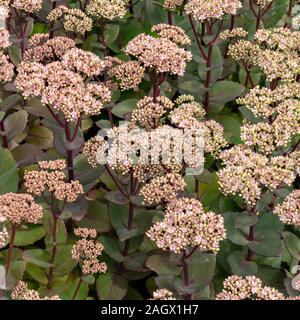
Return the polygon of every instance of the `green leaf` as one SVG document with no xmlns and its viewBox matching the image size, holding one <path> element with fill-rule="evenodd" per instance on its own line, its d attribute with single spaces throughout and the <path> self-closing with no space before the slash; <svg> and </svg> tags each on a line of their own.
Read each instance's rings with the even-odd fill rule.
<svg viewBox="0 0 300 320">
<path fill-rule="evenodd" d="M 286 246 L 288 250 L 293 257 L 299 261 L 300 259 L 300 239 L 294 234 L 286 231 L 282 233 L 282 236 L 284 240 Z"/>
<path fill-rule="evenodd" d="M 120 34 L 119 38 L 123 47 L 132 39 L 136 36 L 144 31 L 144 29 L 143 25 L 138 22 L 134 20 L 130 19 L 127 23 L 123 24 L 121 28 L 120 29 Z"/>
<path fill-rule="evenodd" d="M 45 231 L 43 227 L 44 226 L 36 225 L 29 225 L 25 226 L 25 225 L 21 227 L 23 228 L 19 228 L 16 234 L 16 237 L 14 241 L 14 245 L 17 246 L 25 246 L 30 245 L 41 239 L 45 236 Z"/>
<path fill-rule="evenodd" d="M 191 257 L 188 261 L 189 270 L 191 282 L 194 282 L 193 290 L 197 291 L 202 290 L 206 287 L 213 278 L 215 270 L 216 262 L 216 255 L 212 254 L 204 253 L 197 250 Z M 201 272 L 198 271 L 201 270 Z"/>
<path fill-rule="evenodd" d="M 48 279 L 44 271 L 39 267 L 33 264 L 27 262 L 26 271 L 31 277 L 32 278 L 37 281 L 41 284 L 46 285 L 48 284 Z"/>
<path fill-rule="evenodd" d="M 43 151 L 38 147 L 34 145 L 26 143 L 23 144 L 18 146 L 12 150 L 12 154 L 19 167 L 32 164 L 36 162 L 36 160 L 39 156 L 43 154 Z"/>
<path fill-rule="evenodd" d="M 46 233 L 47 233 L 45 241 L 48 248 L 48 249 L 52 247 L 53 243 L 52 242 L 53 218 L 51 213 L 49 212 L 45 212 L 43 218 L 43 226 L 44 228 Z M 63 245 L 66 243 L 67 239 L 67 233 L 64 221 L 62 219 L 58 218 L 57 222 L 56 235 L 56 244 L 59 245 Z"/>
<path fill-rule="evenodd" d="M 58 246 L 57 249 L 54 262 L 55 267 L 54 271 L 54 275 L 58 276 L 62 276 L 70 274 L 70 272 L 74 269 L 77 264 L 76 260 L 72 259 L 72 255 L 71 253 L 72 249 L 72 245 L 68 245 L 66 246 Z"/>
<path fill-rule="evenodd" d="M 183 93 L 190 93 L 199 94 L 204 92 L 204 85 L 198 80 L 188 80 L 184 81 L 180 81 L 178 84 L 178 88 L 182 90 L 180 91 Z"/>
<path fill-rule="evenodd" d="M 113 203 L 122 205 L 126 205 L 128 202 L 128 198 L 123 195 L 119 190 L 112 190 L 114 191 L 110 191 L 105 194 L 105 199 Z"/>
<path fill-rule="evenodd" d="M 109 44 L 110 43 L 116 40 L 118 36 L 120 27 L 119 26 L 118 24 L 107 24 L 106 26 L 105 24 L 104 34 L 104 38 L 105 42 Z"/>
<path fill-rule="evenodd" d="M 2 194 L 10 192 L 16 192 L 18 188 L 18 183 L 19 181 L 17 168 L 16 163 L 11 154 L 8 150 L 5 150 L 0 148 L 0 194 Z"/>
<path fill-rule="evenodd" d="M 89 206 L 88 213 L 83 219 L 77 222 L 76 223 L 77 226 L 81 227 L 94 228 L 96 229 L 98 233 L 110 232 L 111 230 L 111 225 L 108 213 L 108 210 L 107 205 L 97 200 L 93 201 L 88 201 Z"/>
<path fill-rule="evenodd" d="M 136 109 L 136 107 L 138 100 L 136 99 L 129 99 L 122 101 L 115 105 L 112 110 L 112 113 L 120 118 L 124 118 L 125 115 L 132 112 L 135 107 Z"/>
<path fill-rule="evenodd" d="M 231 101 L 238 97 L 244 90 L 246 88 L 240 84 L 236 82 L 225 80 L 224 81 L 220 81 L 215 83 L 211 88 L 211 102 L 222 102 L 227 103 L 225 102 Z"/>
<path fill-rule="evenodd" d="M 49 129 L 44 126 L 38 126 L 30 129 L 26 138 L 26 141 L 31 144 L 33 144 L 43 149 L 48 149 L 52 147 L 53 145 L 53 133 Z"/>
<path fill-rule="evenodd" d="M 99 299 L 102 300 L 119 300 L 123 299 L 127 292 L 128 286 L 128 281 L 117 274 L 115 273 L 108 272 L 104 274 L 101 274 L 98 278 L 96 282 L 96 286 Z"/>
<path fill-rule="evenodd" d="M 1 111 L 8 111 L 10 108 L 15 107 L 17 106 L 19 101 L 20 101 L 20 95 L 18 94 L 11 94 L 9 95 L 1 101 L 0 106 Z"/>
<path fill-rule="evenodd" d="M 159 275 L 179 275 L 181 272 L 181 268 L 177 267 L 176 264 L 172 263 L 170 260 L 169 254 L 161 254 L 159 255 L 153 255 L 148 258 L 145 265 L 151 270 L 155 272 Z"/>
<path fill-rule="evenodd" d="M 141 252 L 136 252 L 132 254 L 125 257 L 124 263 L 124 267 L 129 270 L 142 272 L 143 271 L 147 271 L 147 269 L 145 267 L 145 262 L 148 256 L 145 253 Z"/>
<path fill-rule="evenodd" d="M 249 261 L 246 260 L 244 255 L 243 252 L 239 251 L 233 251 L 228 257 L 228 261 L 231 268 L 232 273 L 238 275 L 243 276 L 256 274 L 257 270 L 257 266 L 255 262 Z"/>
<path fill-rule="evenodd" d="M 120 263 L 120 262 L 124 261 L 124 257 L 122 253 L 117 239 L 111 235 L 107 234 L 100 236 L 100 241 L 103 245 L 104 247 L 104 251 L 114 260 Z"/>
<path fill-rule="evenodd" d="M 8 274 L 7 273 L 6 285 L 6 289 L 8 289 L 8 290 L 14 287 L 23 277 L 26 267 L 26 262 L 24 261 L 11 261 L 11 262 Z"/>
<path fill-rule="evenodd" d="M 281 251 L 281 240 L 279 232 L 275 232 L 271 230 L 263 230 L 259 231 L 256 231 L 255 236 L 255 241 L 249 242 L 248 245 L 249 249 L 253 251 L 255 253 L 259 255 L 270 257 L 275 257 L 280 255 Z"/>
<path fill-rule="evenodd" d="M 219 48 L 217 46 L 213 46 L 211 64 L 211 81 L 214 82 L 218 80 L 221 75 L 223 71 L 223 60 L 222 55 Z M 198 74 L 201 80 L 204 81 L 206 80 L 208 70 L 207 68 L 206 61 L 202 60 L 202 61 L 203 62 L 198 65 Z"/>
<path fill-rule="evenodd" d="M 54 266 L 54 265 L 50 263 L 50 255 L 47 251 L 40 249 L 28 249 L 30 250 L 25 250 L 23 253 L 23 259 L 27 262 L 29 262 L 35 265 L 45 268 L 50 268 Z"/>
<path fill-rule="evenodd" d="M 18 134 L 23 132 L 26 126 L 28 117 L 28 113 L 24 110 L 20 110 L 20 111 L 15 112 L 5 118 L 4 123 L 4 124 L 6 135 L 9 141 L 14 138 Z"/>
<path fill-rule="evenodd" d="M 227 236 L 227 240 L 228 239 L 234 243 L 240 245 L 247 245 L 248 241 L 246 236 L 248 229 L 249 231 L 249 227 L 245 226 L 247 230 L 244 230 L 237 227 L 236 222 L 238 217 L 240 213 L 238 212 L 226 212 L 222 214 L 224 218 L 224 222 Z"/>
</svg>

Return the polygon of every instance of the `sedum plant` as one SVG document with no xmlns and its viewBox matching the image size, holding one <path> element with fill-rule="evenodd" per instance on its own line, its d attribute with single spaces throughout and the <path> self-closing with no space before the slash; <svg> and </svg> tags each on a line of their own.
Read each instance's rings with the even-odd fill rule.
<svg viewBox="0 0 300 320">
<path fill-rule="evenodd" d="M 300 201 L 299 184 L 300 107 L 299 2 L 294 0 L 186 0 L 135 1 L 115 0 L 96 1 L 90 0 L 53 1 L 0 0 L 0 299 L 29 300 L 208 300 L 299 300 Z"/>
</svg>

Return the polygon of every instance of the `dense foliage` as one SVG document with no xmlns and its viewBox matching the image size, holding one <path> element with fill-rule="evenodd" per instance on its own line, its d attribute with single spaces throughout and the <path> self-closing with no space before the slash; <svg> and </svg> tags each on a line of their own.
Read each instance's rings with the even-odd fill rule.
<svg viewBox="0 0 300 320">
<path fill-rule="evenodd" d="M 298 0 L 70 0 L 0 0 L 0 286 L 2 299 L 102 299 L 251 299 L 276 300 L 299 299 L 300 281 L 300 161 L 300 8 Z M 188 163 L 175 157 L 183 129 L 202 133 L 203 153 Z M 157 163 L 144 164 L 139 157 L 149 142 L 153 151 L 165 148 L 167 139 L 170 143 L 168 153 L 170 162 L 164 162 L 159 155 Z M 125 150 L 136 158 L 121 158 L 124 129 L 129 136 Z M 140 128 L 145 133 L 135 141 L 131 133 Z M 107 154 L 108 146 L 117 152 L 114 159 Z M 193 143 L 189 150 L 194 154 L 196 149 Z"/>
</svg>

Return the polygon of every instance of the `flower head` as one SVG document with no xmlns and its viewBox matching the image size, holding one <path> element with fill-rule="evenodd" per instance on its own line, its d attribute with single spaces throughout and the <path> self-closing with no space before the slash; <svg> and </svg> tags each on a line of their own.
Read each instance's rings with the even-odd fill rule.
<svg viewBox="0 0 300 320">
<path fill-rule="evenodd" d="M 286 224 L 292 224 L 290 225 L 300 226 L 300 190 L 294 190 L 285 198 L 282 204 L 277 204 L 274 210 L 274 213 L 278 215 L 281 221 Z"/>
<path fill-rule="evenodd" d="M 99 242 L 94 240 L 95 237 L 96 239 L 97 233 L 95 229 L 82 228 L 78 228 L 74 230 L 75 235 L 81 238 L 73 245 L 72 250 L 72 258 L 79 262 L 82 266 L 82 270 L 85 275 L 99 273 L 97 272 L 105 273 L 107 269 L 107 266 L 105 262 L 99 263 L 98 258 L 104 249 L 103 245 Z"/>
<path fill-rule="evenodd" d="M 62 171 L 66 165 L 65 161 L 61 160 L 56 160 L 47 162 L 46 161 L 42 161 L 38 163 L 41 170 L 37 170 L 25 171 L 24 178 L 25 181 L 24 184 L 28 192 L 36 195 L 40 195 L 44 192 L 52 192 L 55 197 L 60 200 L 64 200 L 67 202 L 75 202 L 78 196 L 84 192 L 81 184 L 76 180 L 70 182 L 66 182 L 66 174 Z"/>
<path fill-rule="evenodd" d="M 236 15 L 238 9 L 242 7 L 241 1 L 237 0 L 189 0 L 185 6 L 185 13 L 191 16 L 197 20 L 202 21 L 213 18 L 220 19 L 226 14 Z"/>
<path fill-rule="evenodd" d="M 8 193 L 0 196 L 0 217 L 2 217 L 9 221 L 13 224 L 21 224 L 22 222 L 29 223 L 34 223 L 34 224 L 38 223 L 43 216 L 43 209 L 40 205 L 35 203 L 33 197 L 28 194 L 24 194 Z"/>
<path fill-rule="evenodd" d="M 127 4 L 127 0 L 104 0 L 100 1 L 96 0 L 91 0 L 88 5 L 87 7 L 87 11 L 90 15 L 95 17 L 98 18 L 103 18 L 109 20 L 111 20 L 124 17 L 127 11 L 126 8 Z"/>
<path fill-rule="evenodd" d="M 219 242 L 225 239 L 226 235 L 223 218 L 219 215 L 212 212 L 204 212 L 203 208 L 200 202 L 194 199 L 185 198 L 182 198 L 171 201 L 167 206 L 166 213 L 163 220 L 154 224 L 148 231 L 147 235 L 151 240 L 155 241 L 158 247 L 164 250 L 170 250 L 177 253 L 189 247 L 199 246 L 201 251 L 207 251 L 215 253 L 219 251 Z"/>
<path fill-rule="evenodd" d="M 156 72 L 163 73 L 168 73 L 176 75 L 183 75 L 186 67 L 186 63 L 192 59 L 191 53 L 181 48 L 174 42 L 164 37 L 156 38 L 146 34 L 142 33 L 130 41 L 127 45 L 125 49 L 126 53 L 135 57 L 146 67 L 155 68 Z"/>
<path fill-rule="evenodd" d="M 84 12 L 79 9 L 75 8 L 69 8 L 65 6 L 58 6 L 57 8 L 53 9 L 47 17 L 49 21 L 55 21 L 59 19 L 63 20 L 63 25 L 66 31 L 69 31 L 76 32 L 83 35 L 84 34 L 92 29 L 92 19 L 87 16 Z"/>
<path fill-rule="evenodd" d="M 47 297 L 41 298 L 39 293 L 37 291 L 29 289 L 27 284 L 23 281 L 19 281 L 12 291 L 11 296 L 13 300 L 60 300 L 60 297 L 57 295 L 55 295 L 51 297 Z"/>
</svg>

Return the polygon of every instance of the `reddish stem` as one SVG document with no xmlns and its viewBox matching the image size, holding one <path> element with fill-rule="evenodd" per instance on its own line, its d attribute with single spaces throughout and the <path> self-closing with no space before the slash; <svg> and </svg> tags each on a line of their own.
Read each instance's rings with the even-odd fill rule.
<svg viewBox="0 0 300 320">
<path fill-rule="evenodd" d="M 68 175 L 68 179 L 70 183 L 73 179 L 74 180 L 75 175 L 74 174 L 74 168 L 73 151 L 68 149 L 67 150 L 67 159 Z M 65 130 L 66 140 L 70 143 L 72 142 L 72 138 L 70 129 L 70 125 L 68 121 L 65 121 Z M 69 149 L 69 146 L 68 147 Z"/>
<path fill-rule="evenodd" d="M 82 283 L 82 279 L 83 281 L 82 276 L 83 275 L 81 275 L 77 285 L 75 289 L 74 293 L 72 297 L 72 300 L 75 300 L 80 288 L 80 287 Z"/>
<path fill-rule="evenodd" d="M 202 47 L 200 39 L 195 27 L 193 21 L 192 17 L 190 15 L 188 16 L 190 24 L 192 28 L 193 33 L 198 47 L 201 54 L 204 59 L 207 59 L 207 57 Z"/>
<path fill-rule="evenodd" d="M 55 21 L 52 21 L 50 25 L 50 28 L 49 39 L 52 39 L 54 36 L 54 29 Z M 52 4 L 52 10 L 56 8 L 57 3 L 55 0 Z"/>
<path fill-rule="evenodd" d="M 134 205 L 130 199 L 129 205 L 128 218 L 127 230 L 131 230 L 133 226 L 134 210 Z M 131 171 L 130 178 L 130 194 L 133 195 L 135 190 L 134 188 L 135 186 L 135 177 L 134 179 L 133 174 Z M 130 240 L 132 239 L 127 239 L 124 245 L 123 256 L 127 256 L 129 252 L 130 244 Z"/>
<path fill-rule="evenodd" d="M 52 242 L 53 248 L 52 246 L 51 260 L 51 264 L 54 264 L 56 254 L 57 250 L 57 242 L 56 244 L 57 238 L 56 236 L 57 232 L 57 224 L 58 218 L 59 216 L 54 212 L 52 212 L 53 221 L 52 232 Z M 47 288 L 50 289 L 52 288 L 53 282 L 53 274 L 55 267 L 56 266 L 52 267 L 51 267 L 49 272 L 48 279 L 48 283 Z"/>
<path fill-rule="evenodd" d="M 185 286 L 189 286 L 190 285 L 189 272 L 187 261 L 186 262 L 187 258 L 186 251 L 184 251 L 181 259 L 183 271 L 183 275 L 184 283 Z M 184 296 L 185 300 L 190 300 L 192 299 L 192 295 L 190 294 L 185 294 Z"/>
<path fill-rule="evenodd" d="M 12 250 L 14 246 L 15 237 L 16 237 L 17 228 L 17 224 L 12 224 L 12 230 L 11 237 L 10 241 L 9 246 L 7 257 L 7 262 L 5 267 L 6 273 L 6 277 L 7 277 L 9 270 L 9 269 L 11 262 L 12 254 Z"/>
<path fill-rule="evenodd" d="M 205 83 L 205 91 L 204 106 L 206 113 L 206 119 L 208 116 L 209 111 L 210 93 L 211 78 L 212 56 L 212 51 L 213 47 L 211 43 L 208 47 L 208 53 L 206 63 L 206 70 L 207 68 Z"/>
<path fill-rule="evenodd" d="M 255 240 L 255 224 L 250 226 L 249 233 L 247 238 L 249 242 L 251 242 Z M 253 251 L 248 247 L 248 252 L 246 257 L 246 261 L 251 261 L 254 255 Z M 255 214 L 255 207 L 253 207 L 248 214 L 253 215 Z"/>
<path fill-rule="evenodd" d="M 8 146 L 8 141 L 7 137 L 5 133 L 5 129 L 4 120 L 3 118 L 0 122 L 0 129 L 3 133 L 2 137 L 3 147 L 7 149 L 8 149 L 9 145 Z"/>
<path fill-rule="evenodd" d="M 171 25 L 173 24 L 173 16 L 171 11 L 168 11 L 167 15 L 168 13 L 168 24 Z"/>
</svg>

